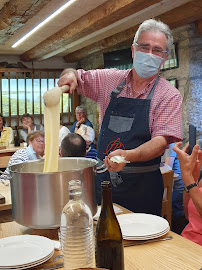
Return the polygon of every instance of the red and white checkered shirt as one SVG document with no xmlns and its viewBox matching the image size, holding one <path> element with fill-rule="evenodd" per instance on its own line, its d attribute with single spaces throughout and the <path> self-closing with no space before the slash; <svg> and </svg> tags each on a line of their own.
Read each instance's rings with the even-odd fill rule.
<svg viewBox="0 0 202 270">
<path fill-rule="evenodd" d="M 182 98 L 178 90 L 172 86 L 168 81 L 161 77 L 155 89 L 153 97 L 151 101 L 149 117 L 149 125 L 151 136 L 151 138 L 158 136 L 168 136 L 169 138 L 168 144 L 182 140 Z M 121 97 L 133 98 L 132 79 L 132 70 L 104 69 L 92 70 L 86 71 L 79 69 L 78 72 L 78 87 L 77 91 L 79 95 L 82 95 L 93 100 L 99 104 L 99 121 L 100 127 L 106 110 L 110 101 L 110 93 L 126 78 L 126 84 L 119 95 Z M 153 79 L 144 90 L 144 92 L 137 97 L 140 99 L 146 99 L 154 83 L 155 79 Z"/>
</svg>

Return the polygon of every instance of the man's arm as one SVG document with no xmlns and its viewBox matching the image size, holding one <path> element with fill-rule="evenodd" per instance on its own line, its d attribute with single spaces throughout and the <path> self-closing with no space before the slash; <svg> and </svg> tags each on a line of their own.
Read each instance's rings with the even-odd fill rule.
<svg viewBox="0 0 202 270">
<path fill-rule="evenodd" d="M 162 155 L 164 152 L 167 146 L 168 137 L 162 136 L 158 136 L 153 138 L 147 142 L 134 149 L 130 150 L 123 150 L 119 149 L 112 152 L 105 159 L 105 165 L 108 169 L 110 171 L 117 171 L 117 172 L 123 169 L 123 167 L 127 164 L 123 163 L 116 163 L 109 160 L 113 156 L 119 155 L 124 157 L 126 161 L 135 162 L 142 162 L 150 160 Z"/>
</svg>

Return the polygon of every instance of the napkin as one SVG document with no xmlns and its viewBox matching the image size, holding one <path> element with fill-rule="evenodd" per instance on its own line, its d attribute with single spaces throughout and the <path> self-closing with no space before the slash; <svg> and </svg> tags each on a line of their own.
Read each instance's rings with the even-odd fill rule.
<svg viewBox="0 0 202 270">
<path fill-rule="evenodd" d="M 96 219 L 98 219 L 100 215 L 101 211 L 101 206 L 99 206 L 97 212 L 94 216 L 93 218 Z M 122 209 L 121 209 L 118 207 L 114 205 L 113 206 L 115 214 L 123 212 Z"/>
</svg>

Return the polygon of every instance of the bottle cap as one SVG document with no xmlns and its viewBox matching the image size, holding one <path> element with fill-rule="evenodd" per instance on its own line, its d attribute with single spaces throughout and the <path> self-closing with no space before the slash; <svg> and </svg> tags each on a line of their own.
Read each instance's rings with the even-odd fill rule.
<svg viewBox="0 0 202 270">
<path fill-rule="evenodd" d="M 111 185 L 110 181 L 105 181 L 101 182 L 101 187 L 111 187 Z"/>
</svg>

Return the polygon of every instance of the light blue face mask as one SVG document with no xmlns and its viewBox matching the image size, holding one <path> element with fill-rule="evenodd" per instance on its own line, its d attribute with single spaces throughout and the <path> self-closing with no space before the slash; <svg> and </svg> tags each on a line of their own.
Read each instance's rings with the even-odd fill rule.
<svg viewBox="0 0 202 270">
<path fill-rule="evenodd" d="M 138 51 L 135 54 L 135 56 L 133 61 L 133 65 L 138 75 L 143 78 L 148 78 L 153 76 L 158 73 L 159 68 L 163 60 L 163 58 L 153 55 L 154 54 L 145 53 Z"/>
</svg>

